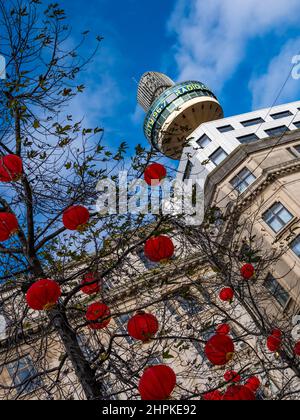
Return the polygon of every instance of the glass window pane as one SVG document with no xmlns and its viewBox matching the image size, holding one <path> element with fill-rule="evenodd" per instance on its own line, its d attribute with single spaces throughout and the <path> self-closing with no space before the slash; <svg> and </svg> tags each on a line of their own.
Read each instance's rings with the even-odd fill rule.
<svg viewBox="0 0 300 420">
<path fill-rule="evenodd" d="M 241 193 L 245 191 L 256 179 L 256 177 L 246 168 L 244 168 L 231 182 L 232 186 L 236 189 Z"/>
<path fill-rule="evenodd" d="M 211 155 L 209 159 L 216 165 L 220 164 L 224 159 L 228 156 L 226 152 L 220 147 Z"/>
<path fill-rule="evenodd" d="M 211 142 L 211 140 L 206 134 L 202 136 L 197 142 L 200 147 L 204 148 L 208 146 Z"/>
<path fill-rule="evenodd" d="M 12 381 L 18 392 L 22 391 L 23 392 L 32 392 L 41 385 L 41 381 L 40 377 L 30 380 L 30 378 L 36 376 L 37 372 L 33 365 L 31 358 L 28 356 L 7 364 L 7 370 L 10 376 Z M 23 383 L 27 381 L 27 383 Z"/>
<path fill-rule="evenodd" d="M 281 203 L 275 203 L 263 216 L 264 221 L 277 233 L 292 220 L 293 216 Z"/>
<path fill-rule="evenodd" d="M 292 115 L 294 115 L 289 111 L 282 111 L 284 112 L 275 113 L 277 114 L 272 114 L 271 117 L 276 120 L 279 119 L 288 117 Z"/>
<path fill-rule="evenodd" d="M 256 134 L 252 133 L 253 134 L 250 134 L 238 137 L 237 140 L 239 140 L 242 144 L 247 143 L 248 143 L 259 140 L 259 138 Z"/>
<path fill-rule="evenodd" d="M 291 244 L 291 248 L 295 254 L 299 257 L 300 257 L 300 236 L 298 236 Z"/>
<path fill-rule="evenodd" d="M 261 124 L 265 122 L 262 118 L 258 117 L 258 118 L 253 119 L 242 122 L 240 123 L 245 127 L 247 127 L 255 125 Z"/>
<path fill-rule="evenodd" d="M 231 131 L 235 130 L 234 129 L 231 125 L 225 125 L 227 126 L 220 127 L 218 128 L 219 132 L 224 133 Z"/>
<path fill-rule="evenodd" d="M 285 307 L 289 300 L 289 294 L 271 274 L 269 274 L 266 280 L 265 279 L 264 285 L 281 306 Z"/>
<path fill-rule="evenodd" d="M 282 135 L 283 134 L 289 131 L 288 127 L 284 126 L 279 126 L 281 127 L 276 127 L 271 129 L 265 130 L 266 134 L 271 137 L 276 136 Z"/>
</svg>

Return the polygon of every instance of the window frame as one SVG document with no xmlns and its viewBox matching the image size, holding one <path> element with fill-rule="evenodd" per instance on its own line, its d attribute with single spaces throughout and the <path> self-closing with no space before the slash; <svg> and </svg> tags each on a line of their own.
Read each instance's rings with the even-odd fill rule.
<svg viewBox="0 0 300 420">
<path fill-rule="evenodd" d="M 248 144 L 252 142 L 254 142 L 260 140 L 260 138 L 255 134 L 257 133 L 251 133 L 237 137 L 237 140 L 242 144 Z M 243 141 L 247 139 L 249 139 L 249 141 Z"/>
<path fill-rule="evenodd" d="M 209 160 L 216 166 L 220 165 L 228 156 L 228 153 L 220 146 L 209 156 Z M 225 157 L 219 162 L 217 162 L 214 160 L 214 156 L 216 156 L 218 152 L 220 152 L 224 153 Z"/>
<path fill-rule="evenodd" d="M 263 285 L 264 287 L 276 301 L 283 309 L 285 309 L 289 303 L 291 299 L 290 295 L 283 287 L 274 276 L 270 273 L 269 273 L 265 279 Z M 269 285 L 271 282 L 272 286 L 270 287 L 266 286 L 269 282 Z M 283 301 L 280 300 L 280 296 L 283 297 Z M 279 299 L 278 296 L 278 290 L 279 292 Z"/>
<path fill-rule="evenodd" d="M 288 226 L 294 218 L 294 216 L 285 205 L 281 204 L 283 203 L 279 201 L 277 201 L 271 206 L 270 206 L 268 210 L 263 213 L 262 218 L 263 220 L 270 229 L 277 235 L 287 227 L 285 226 Z M 279 219 L 280 223 L 281 221 L 284 223 L 279 230 L 275 230 L 271 224 L 267 220 L 267 216 L 271 211 L 273 214 L 273 220 L 275 216 L 277 220 Z M 278 214 L 281 210 L 284 210 L 291 216 L 289 221 L 285 223 L 283 219 L 279 216 L 278 218 Z M 277 213 L 275 213 L 271 210 L 277 205 L 281 205 L 282 209 Z"/>
<path fill-rule="evenodd" d="M 5 366 L 12 383 L 16 390 L 21 395 L 26 395 L 34 392 L 41 388 L 43 382 L 40 376 L 36 377 L 33 381 L 28 381 L 27 385 L 23 385 L 31 376 L 35 376 L 39 374 L 39 373 L 35 367 L 31 357 L 28 353 L 18 359 L 13 360 L 7 363 Z M 30 367 L 27 370 L 28 375 L 25 379 L 19 376 L 20 373 L 26 372 L 25 368 Z M 27 360 L 25 365 L 21 370 L 19 366 L 23 360 Z"/>
<path fill-rule="evenodd" d="M 200 146 L 202 150 L 203 149 L 204 149 L 209 146 L 212 142 L 212 141 L 208 135 L 207 134 L 203 134 L 197 141 L 198 146 Z M 205 144 L 201 144 L 204 143 L 206 141 L 209 141 Z"/>
<path fill-rule="evenodd" d="M 241 121 L 241 125 L 243 125 L 243 127 L 249 127 L 265 123 L 265 120 L 261 117 L 257 117 L 252 119 L 244 121 Z"/>
<path fill-rule="evenodd" d="M 264 130 L 267 136 L 271 138 L 274 137 L 278 137 L 284 135 L 290 131 L 289 127 L 286 126 L 286 125 L 283 125 L 275 127 L 268 129 L 266 129 Z M 286 129 L 285 130 L 281 132 L 275 134 L 271 133 L 269 133 L 273 131 L 274 130 L 278 130 L 282 128 Z"/>
<path fill-rule="evenodd" d="M 287 111 L 283 111 L 275 113 L 270 115 L 273 120 L 277 120 L 290 117 L 294 115 L 290 110 L 285 110 Z"/>
<path fill-rule="evenodd" d="M 294 254 L 299 258 L 300 258 L 300 235 L 296 236 L 293 240 L 289 245 L 289 247 Z M 299 256 L 293 247 L 293 245 L 296 241 L 297 242 L 297 246 L 299 241 Z"/>
<path fill-rule="evenodd" d="M 233 188 L 240 194 L 241 194 L 247 190 L 256 180 L 257 179 L 253 173 L 246 167 L 245 167 L 231 179 L 230 183 Z M 247 170 L 248 174 L 245 178 L 241 178 L 241 173 Z M 247 185 L 242 191 L 239 189 L 239 187 L 244 184 L 248 184 Z M 249 177 L 252 177 L 253 178 L 252 182 L 248 183 L 248 181 L 247 181 Z M 236 184 L 234 182 L 238 177 L 240 180 L 240 182 Z"/>
<path fill-rule="evenodd" d="M 222 134 L 236 130 L 234 128 L 231 124 L 229 124 L 219 127 L 217 127 L 217 130 Z"/>
</svg>

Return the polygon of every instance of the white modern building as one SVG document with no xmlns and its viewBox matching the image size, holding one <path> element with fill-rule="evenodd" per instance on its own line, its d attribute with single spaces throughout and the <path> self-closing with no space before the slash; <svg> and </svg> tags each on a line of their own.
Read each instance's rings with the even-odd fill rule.
<svg viewBox="0 0 300 420">
<path fill-rule="evenodd" d="M 264 109 L 201 124 L 188 138 L 188 144 L 183 150 L 178 171 L 178 176 L 180 180 L 193 179 L 196 183 L 200 180 L 205 181 L 207 175 L 211 172 L 220 164 L 236 149 L 242 144 L 246 144 L 253 143 L 262 139 L 267 139 L 283 135 L 289 132 L 300 128 L 300 101 Z"/>
</svg>

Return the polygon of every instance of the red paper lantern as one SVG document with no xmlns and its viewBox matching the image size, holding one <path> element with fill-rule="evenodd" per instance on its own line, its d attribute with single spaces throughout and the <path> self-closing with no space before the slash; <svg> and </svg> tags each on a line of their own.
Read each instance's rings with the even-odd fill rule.
<svg viewBox="0 0 300 420">
<path fill-rule="evenodd" d="M 14 182 L 18 181 L 21 177 L 23 172 L 23 165 L 22 160 L 20 157 L 16 155 L 11 154 L 3 157 L 0 157 L 0 182 Z"/>
<path fill-rule="evenodd" d="M 279 348 L 280 349 L 282 341 L 281 338 L 282 334 L 280 330 L 274 330 L 271 335 L 267 338 L 267 347 L 270 352 L 278 352 Z"/>
<path fill-rule="evenodd" d="M 129 320 L 127 328 L 129 335 L 137 340 L 140 340 L 144 342 L 149 341 L 157 332 L 159 328 L 159 324 L 157 319 L 154 315 L 141 312 L 135 315 Z"/>
<path fill-rule="evenodd" d="M 300 356 L 300 342 L 296 343 L 295 348 L 294 346 L 294 351 L 295 355 Z"/>
<path fill-rule="evenodd" d="M 234 348 L 234 344 L 231 338 L 226 335 L 221 335 L 219 334 L 212 337 L 206 344 L 205 349 L 205 353 L 208 359 L 213 365 L 222 366 L 227 364 L 232 358 L 235 350 Z"/>
<path fill-rule="evenodd" d="M 251 279 L 254 275 L 255 273 L 255 269 L 253 265 L 251 264 L 246 264 L 241 268 L 240 272 L 242 277 L 247 280 Z"/>
<path fill-rule="evenodd" d="M 256 376 L 252 376 L 246 381 L 245 386 L 255 393 L 258 389 L 259 388 L 261 383 L 259 379 Z"/>
<path fill-rule="evenodd" d="M 167 173 L 166 168 L 162 165 L 157 163 L 153 163 L 147 167 L 144 173 L 144 178 L 146 183 L 150 186 L 156 186 L 160 185 L 160 182 L 166 177 Z"/>
<path fill-rule="evenodd" d="M 233 371 L 228 371 L 224 374 L 224 378 L 226 382 L 240 383 L 241 377 L 237 372 Z"/>
<path fill-rule="evenodd" d="M 210 392 L 203 395 L 203 399 L 207 401 L 219 401 L 223 400 L 223 395 L 219 390 L 215 390 L 215 391 Z"/>
<path fill-rule="evenodd" d="M 171 259 L 174 254 L 175 249 L 172 240 L 168 237 L 163 235 L 159 235 L 161 236 L 154 237 L 147 240 L 144 248 L 144 252 L 146 256 L 150 261 L 155 262 L 161 262 Z"/>
<path fill-rule="evenodd" d="M 81 291 L 85 294 L 90 295 L 95 294 L 100 292 L 100 285 L 99 281 L 96 277 L 94 273 L 89 273 L 85 275 L 81 283 L 82 287 L 81 286 Z M 88 284 L 86 283 L 90 283 L 93 282 L 92 284 Z"/>
<path fill-rule="evenodd" d="M 216 328 L 216 330 L 217 334 L 224 335 L 228 335 L 230 332 L 230 326 L 227 324 L 222 324 Z"/>
<path fill-rule="evenodd" d="M 18 231 L 18 222 L 16 216 L 14 215 L 15 214 L 2 212 L 1 214 L 0 212 L 0 242 L 3 242 L 7 240 L 14 234 Z"/>
<path fill-rule="evenodd" d="M 63 223 L 66 229 L 73 231 L 77 230 L 82 232 L 85 228 L 87 223 L 88 223 L 90 216 L 90 214 L 86 207 L 77 205 L 79 206 L 73 206 L 64 211 L 63 216 Z"/>
<path fill-rule="evenodd" d="M 243 401 L 250 400 L 255 400 L 255 396 L 253 392 L 247 387 L 242 385 L 236 385 L 228 387 L 224 395 L 223 400 L 245 400 Z"/>
<path fill-rule="evenodd" d="M 61 295 L 61 289 L 58 283 L 53 280 L 47 279 L 41 279 L 33 284 L 28 290 L 26 296 L 26 300 L 28 305 L 31 309 L 39 311 L 52 309 L 58 302 Z"/>
<path fill-rule="evenodd" d="M 174 389 L 176 385 L 176 374 L 169 366 L 165 365 L 156 365 L 150 367 L 146 369 L 140 379 L 138 388 L 141 396 L 142 400 L 165 400 L 169 398 Z"/>
<path fill-rule="evenodd" d="M 282 336 L 282 331 L 278 329 L 274 329 L 272 332 L 272 336 L 276 337 L 277 338 L 281 338 Z"/>
<path fill-rule="evenodd" d="M 222 289 L 219 295 L 220 299 L 225 302 L 229 302 L 231 303 L 233 299 L 234 295 L 234 290 L 231 288 L 225 288 L 223 289 Z"/>
<path fill-rule="evenodd" d="M 111 319 L 110 316 L 111 315 L 110 308 L 106 305 L 102 303 L 94 303 L 89 306 L 87 311 L 86 314 L 86 318 L 89 322 L 90 320 L 89 328 L 94 330 L 98 330 L 103 329 L 108 325 Z"/>
</svg>

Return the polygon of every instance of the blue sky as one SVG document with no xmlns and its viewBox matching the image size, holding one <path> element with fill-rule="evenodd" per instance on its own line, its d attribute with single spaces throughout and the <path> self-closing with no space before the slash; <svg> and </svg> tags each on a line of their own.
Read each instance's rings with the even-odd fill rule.
<svg viewBox="0 0 300 420">
<path fill-rule="evenodd" d="M 300 53 L 300 33 L 299 28 L 300 4 L 299 0 L 158 0 L 147 1 L 141 0 L 75 0 L 64 0 L 59 3 L 65 8 L 73 28 L 73 41 L 80 37 L 81 32 L 87 29 L 104 37 L 100 51 L 82 78 L 87 87 L 87 92 L 74 103 L 73 110 L 76 116 L 85 116 L 89 124 L 105 127 L 105 141 L 115 148 L 121 141 L 127 141 L 132 147 L 138 143 L 147 144 L 142 129 L 144 113 L 136 104 L 136 82 L 145 71 L 152 70 L 165 72 L 176 81 L 191 79 L 203 81 L 216 93 L 223 107 L 226 116 L 243 113 L 259 108 L 271 106 L 274 102 L 292 67 L 292 57 Z M 293 80 L 291 76 L 276 103 L 282 103 L 300 99 L 300 80 Z M 84 54 L 88 52 L 93 43 L 93 35 L 89 36 Z"/>
</svg>

